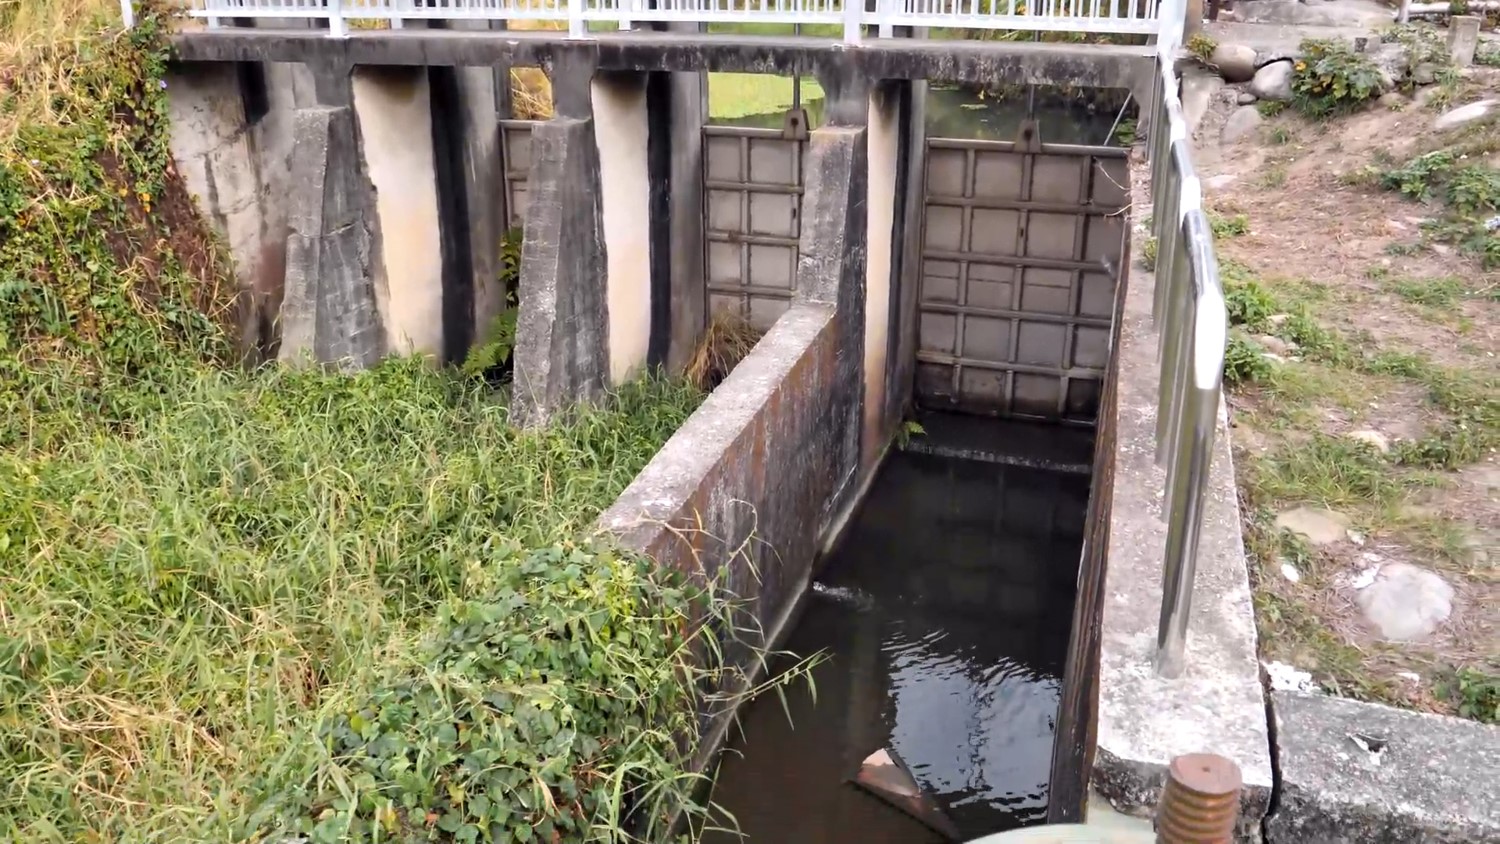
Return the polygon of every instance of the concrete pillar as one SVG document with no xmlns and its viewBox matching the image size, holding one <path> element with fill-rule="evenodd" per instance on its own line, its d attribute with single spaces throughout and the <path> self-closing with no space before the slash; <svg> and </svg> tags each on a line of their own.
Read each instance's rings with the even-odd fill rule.
<svg viewBox="0 0 1500 844">
<path fill-rule="evenodd" d="M 795 300 L 834 306 L 839 351 L 835 371 L 826 383 L 831 384 L 829 434 L 837 439 L 835 492 L 828 501 L 825 518 L 842 511 L 857 486 L 860 452 L 864 357 L 868 163 L 866 127 L 830 126 L 811 132 L 804 165 L 805 181 Z"/>
<path fill-rule="evenodd" d="M 433 67 L 428 70 L 432 92 L 434 149 L 439 163 L 448 167 L 439 173 L 438 190 L 441 229 L 444 240 L 444 279 L 445 345 L 448 359 L 461 360 L 472 344 L 485 340 L 493 321 L 505 307 L 504 290 L 499 279 L 501 242 L 506 232 L 508 218 L 499 127 L 503 107 L 508 101 L 508 67 Z M 497 21 L 432 21 L 429 26 L 458 30 L 488 32 Z"/>
<path fill-rule="evenodd" d="M 281 309 L 282 340 L 278 356 L 285 362 L 314 361 L 356 370 L 375 364 L 386 350 L 376 299 L 380 246 L 370 187 L 361 170 L 358 136 L 352 105 L 300 108 L 295 115 L 291 175 L 293 186 L 286 251 L 285 295 Z"/>
<path fill-rule="evenodd" d="M 649 129 L 646 73 L 607 73 L 596 76 L 592 84 L 592 101 L 599 166 L 599 191 L 607 259 L 608 350 L 610 383 L 618 385 L 639 374 L 646 364 L 652 327 L 651 183 L 648 157 Z"/>
<path fill-rule="evenodd" d="M 865 472 L 871 470 L 892 433 L 887 414 L 887 372 L 889 361 L 892 289 L 897 190 L 901 144 L 901 111 L 897 82 L 874 87 L 868 99 L 867 168 L 868 197 L 866 231 L 867 253 L 864 344 L 864 402 L 862 414 L 862 465 Z"/>
<path fill-rule="evenodd" d="M 607 265 L 600 183 L 600 163 L 593 119 L 562 116 L 536 126 L 531 137 L 532 168 L 529 177 L 520 280 L 520 308 L 515 363 L 513 407 L 517 422 L 530 426 L 546 424 L 556 413 L 574 402 L 595 399 L 601 394 L 610 370 L 607 303 Z"/>
<path fill-rule="evenodd" d="M 667 180 L 664 212 L 653 220 L 653 226 L 665 228 L 665 232 L 658 231 L 657 240 L 668 254 L 664 262 L 658 257 L 656 272 L 667 272 L 666 285 L 658 284 L 656 290 L 666 289 L 665 301 L 655 309 L 658 316 L 665 316 L 664 325 L 652 332 L 666 335 L 665 365 L 671 372 L 680 372 L 691 359 L 707 322 L 705 250 L 703 128 L 708 119 L 706 74 L 699 72 L 666 74 L 665 103 L 652 101 L 654 144 L 663 123 L 666 143 L 658 160 L 665 163 L 653 165 L 653 182 L 665 168 Z"/>
<path fill-rule="evenodd" d="M 895 299 L 895 361 L 888 367 L 887 410 L 889 425 L 897 426 L 911 403 L 915 378 L 918 331 L 918 307 L 922 269 L 922 237 L 925 202 L 927 98 L 928 84 L 924 79 L 907 82 L 902 99 L 902 115 L 903 149 L 900 157 L 903 167 L 899 184 L 899 206 L 901 239 L 897 245 L 899 252 L 895 263 L 899 277 Z"/>
<path fill-rule="evenodd" d="M 1474 15 L 1454 15 L 1449 19 L 1448 40 L 1448 48 L 1453 61 L 1460 67 L 1471 66 L 1477 49 L 1482 18 Z"/>
<path fill-rule="evenodd" d="M 386 333 L 386 347 L 394 354 L 421 354 L 441 357 L 444 353 L 443 253 L 433 140 L 430 83 L 425 68 L 387 67 L 358 67 L 352 75 L 353 104 L 360 126 L 363 156 L 369 179 L 375 189 L 376 211 L 382 236 L 383 284 L 377 287 L 377 296 Z"/>
</svg>

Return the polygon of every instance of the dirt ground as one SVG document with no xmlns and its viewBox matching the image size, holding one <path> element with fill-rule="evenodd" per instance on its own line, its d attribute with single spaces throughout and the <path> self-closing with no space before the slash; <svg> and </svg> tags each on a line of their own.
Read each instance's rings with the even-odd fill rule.
<svg viewBox="0 0 1500 844">
<path fill-rule="evenodd" d="M 1424 225 L 1441 215 L 1441 208 L 1380 189 L 1372 175 L 1446 142 L 1431 129 L 1438 108 L 1408 101 L 1323 123 L 1310 122 L 1289 111 L 1269 116 L 1257 132 L 1229 146 L 1218 135 L 1239 91 L 1230 86 L 1214 104 L 1193 142 L 1227 284 L 1266 292 L 1278 313 L 1252 342 L 1275 354 L 1262 374 L 1231 387 L 1229 400 L 1264 660 L 1296 666 L 1332 693 L 1489 720 L 1500 686 L 1500 467 L 1493 426 L 1500 378 L 1500 270 L 1483 268 L 1477 258 L 1424 235 Z M 1360 606 L 1361 591 L 1380 566 L 1407 562 L 1438 575 L 1452 587 L 1451 614 L 1430 634 L 1403 641 L 1385 640 Z M 1276 529 L 1276 516 L 1298 506 L 1325 509 L 1348 519 L 1344 538 L 1316 545 Z M 1460 103 L 1500 89 L 1500 70 L 1480 69 L 1455 94 Z M 1287 340 L 1310 334 L 1320 340 L 1317 351 Z M 1433 449 L 1453 448 L 1426 462 L 1409 456 Z M 1302 313 L 1317 325 L 1291 332 Z M 1500 148 L 1500 121 L 1492 127 Z"/>
</svg>

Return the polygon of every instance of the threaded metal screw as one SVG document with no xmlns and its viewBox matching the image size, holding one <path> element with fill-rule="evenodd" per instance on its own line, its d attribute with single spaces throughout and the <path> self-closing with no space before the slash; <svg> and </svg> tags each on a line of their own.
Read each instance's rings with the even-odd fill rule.
<svg viewBox="0 0 1500 844">
<path fill-rule="evenodd" d="M 1157 813 L 1157 844 L 1231 844 L 1238 813 L 1242 778 L 1240 770 L 1232 760 L 1213 754 L 1186 754 L 1172 760 Z"/>
</svg>

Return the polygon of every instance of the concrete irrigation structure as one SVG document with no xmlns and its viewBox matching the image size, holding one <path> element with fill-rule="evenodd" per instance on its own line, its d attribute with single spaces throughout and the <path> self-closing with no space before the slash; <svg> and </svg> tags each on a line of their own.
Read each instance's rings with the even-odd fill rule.
<svg viewBox="0 0 1500 844">
<path fill-rule="evenodd" d="M 1442 821 L 1453 792 L 1363 798 L 1359 768 L 1322 769 L 1305 746 L 1335 703 L 1273 697 L 1277 730 L 1268 719 L 1218 379 L 1224 309 L 1175 84 L 1182 9 L 1157 6 L 1106 31 L 1159 33 L 1155 46 L 936 41 L 918 29 L 920 6 L 881 6 L 867 18 L 830 4 L 845 38 L 704 35 L 699 19 L 616 32 L 507 32 L 479 15 L 416 14 L 394 29 L 325 30 L 338 3 L 319 7 L 323 22 L 289 19 L 256 2 L 217 7 L 220 26 L 179 33 L 170 84 L 176 161 L 203 209 L 229 241 L 261 352 L 357 368 L 393 352 L 458 360 L 504 305 L 497 245 L 513 220 L 524 228 L 514 398 L 519 420 L 532 425 L 654 367 L 683 367 L 714 309 L 733 307 L 767 334 L 600 519 L 600 527 L 666 566 L 725 570 L 772 642 L 796 611 L 822 552 L 836 539 L 914 403 L 1095 427 L 1094 486 L 1053 766 L 1051 819 L 1078 821 L 1093 789 L 1124 812 L 1149 813 L 1174 756 L 1207 750 L 1232 758 L 1244 775 L 1239 841 L 1330 841 L 1498 840 L 1497 810 L 1476 798 L 1462 821 Z M 1118 88 L 1140 103 L 1143 143 L 1133 150 L 1051 144 L 1033 133 L 1007 143 L 928 138 L 924 111 L 929 82 Z M 710 70 L 814 76 L 828 94 L 825 126 L 798 132 L 706 128 L 705 76 Z M 547 121 L 511 121 L 502 106 L 510 67 L 540 66 L 551 82 L 557 114 Z M 1185 630 L 1186 655 L 1171 663 L 1164 620 Z M 1161 250 L 1154 272 L 1141 260 L 1148 215 Z M 1164 565 L 1187 590 L 1163 613 Z M 728 718 L 711 725 L 704 766 L 721 743 Z M 1379 835 L 1351 815 L 1385 818 Z M 1414 716 L 1397 713 L 1389 727 L 1398 736 Z M 1494 750 L 1493 731 L 1465 738 Z"/>
</svg>

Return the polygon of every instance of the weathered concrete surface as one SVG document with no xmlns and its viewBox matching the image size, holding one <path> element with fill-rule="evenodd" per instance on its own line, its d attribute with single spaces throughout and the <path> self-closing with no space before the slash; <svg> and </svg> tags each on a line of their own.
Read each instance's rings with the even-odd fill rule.
<svg viewBox="0 0 1500 844">
<path fill-rule="evenodd" d="M 805 190 L 802 205 L 802 232 L 799 244 L 795 300 L 834 305 L 838 355 L 829 398 L 834 410 L 833 424 L 824 435 L 840 440 L 836 470 L 838 492 L 827 500 L 826 519 L 848 507 L 859 484 L 862 400 L 866 295 L 868 163 L 868 129 L 862 127 L 826 127 L 811 132 L 804 162 Z"/>
<path fill-rule="evenodd" d="M 1164 471 L 1154 464 L 1154 443 L 1158 377 L 1157 338 L 1149 320 L 1155 280 L 1138 259 L 1145 236 L 1138 236 L 1135 245 L 1119 338 L 1120 373 L 1116 427 L 1115 481 L 1102 624 L 1098 748 L 1093 785 L 1119 809 L 1132 813 L 1149 812 L 1156 804 L 1169 760 L 1182 753 L 1208 751 L 1228 756 L 1240 766 L 1245 781 L 1239 840 L 1258 841 L 1272 786 L 1270 743 L 1256 651 L 1256 629 L 1243 553 L 1228 434 L 1221 416 L 1207 498 L 1187 644 L 1187 669 L 1181 678 L 1169 680 L 1156 675 L 1153 665 L 1160 606 L 1165 525 L 1162 512 Z M 1151 212 L 1144 162 L 1133 161 L 1133 218 L 1143 221 Z"/>
<path fill-rule="evenodd" d="M 705 247 L 703 140 L 702 128 L 708 118 L 706 75 L 701 72 L 670 73 L 667 102 L 669 172 L 667 206 L 667 262 L 669 298 L 666 304 L 669 338 L 666 364 L 670 371 L 680 372 L 691 359 L 707 321 Z"/>
<path fill-rule="evenodd" d="M 1131 88 L 1137 76 L 1147 78 L 1152 71 L 1155 47 L 1084 44 L 1053 44 L 903 39 L 872 39 L 852 50 L 839 40 L 807 37 L 720 36 L 672 32 L 593 33 L 588 40 L 566 40 L 557 32 L 473 32 L 417 29 L 352 31 L 348 38 L 332 39 L 321 33 L 295 30 L 277 31 L 224 28 L 175 35 L 174 46 L 183 61 L 338 61 L 356 65 L 510 65 L 549 66 L 566 56 L 580 57 L 606 70 L 671 71 L 726 71 L 813 76 L 861 76 L 867 79 L 917 79 L 994 84 L 1069 84 L 1088 87 Z"/>
<path fill-rule="evenodd" d="M 225 64 L 208 67 L 170 67 L 166 79 L 172 131 L 169 144 L 178 169 L 200 212 L 222 236 L 234 260 L 238 292 L 235 317 L 241 354 L 253 364 L 275 354 L 280 336 L 275 324 L 283 295 L 287 217 L 290 200 L 289 169 L 292 144 L 292 115 L 302 93 L 311 98 L 310 85 L 298 84 L 305 72 L 293 65 L 236 66 Z M 245 71 L 263 75 L 266 112 L 248 115 L 243 83 Z"/>
<path fill-rule="evenodd" d="M 888 420 L 886 394 L 892 306 L 893 260 L 898 232 L 895 228 L 901 128 L 899 95 L 895 85 L 887 84 L 873 89 L 868 98 L 868 146 L 867 265 L 863 368 L 864 388 L 862 461 L 867 470 L 872 469 L 894 430 Z"/>
<path fill-rule="evenodd" d="M 808 187 L 800 245 L 797 299 L 739 365 L 653 459 L 600 520 L 600 526 L 631 548 L 682 571 L 716 576 L 731 593 L 751 601 L 738 638 L 744 648 L 775 640 L 805 588 L 815 556 L 844 509 L 857 476 L 862 385 L 863 291 L 865 276 L 866 133 L 863 127 L 815 130 L 807 151 Z M 705 765 L 721 744 L 732 713 L 717 713 L 703 726 L 704 743 L 697 763 Z"/>
<path fill-rule="evenodd" d="M 1276 807 L 1266 824 L 1269 844 L 1475 844 L 1500 840 L 1500 730 L 1473 722 L 1318 695 L 1279 691 L 1272 694 L 1281 782 Z M 1355 743 L 1355 735 L 1386 742 L 1382 752 L 1375 754 Z"/>
<path fill-rule="evenodd" d="M 896 430 L 911 403 L 915 379 L 918 326 L 918 302 L 923 262 L 921 254 L 926 182 L 926 124 L 927 82 L 918 80 L 905 82 L 902 122 L 904 127 L 902 159 L 905 169 L 898 187 L 901 191 L 897 212 L 902 221 L 901 238 L 895 244 L 897 273 L 892 301 L 895 309 L 893 355 L 892 365 L 888 368 L 886 420 L 891 430 Z"/>
<path fill-rule="evenodd" d="M 556 411 L 577 402 L 594 400 L 602 393 L 608 372 L 607 252 L 604 239 L 598 153 L 592 119 L 558 118 L 539 124 L 531 134 L 532 159 L 522 253 L 513 404 L 517 422 L 524 425 L 544 425 Z"/>
<path fill-rule="evenodd" d="M 362 156 L 372 185 L 382 234 L 383 284 L 377 287 L 377 297 L 386 334 L 386 347 L 393 353 L 441 356 L 444 350 L 443 256 L 429 80 L 425 70 L 408 68 L 359 68 L 352 75 L 353 102 L 359 123 Z"/>
<path fill-rule="evenodd" d="M 644 74 L 618 72 L 598 75 L 592 82 L 592 101 L 600 166 L 599 184 L 603 231 L 608 246 L 607 294 L 610 382 L 617 385 L 626 382 L 645 368 L 652 325 L 651 185 L 648 157 L 649 135 L 646 78 Z"/>
<path fill-rule="evenodd" d="M 830 400 L 840 363 L 839 334 L 831 306 L 798 303 L 787 312 L 642 471 L 598 523 L 626 547 L 648 555 L 662 565 L 714 577 L 733 594 L 752 601 L 752 617 L 741 622 L 740 640 L 749 646 L 775 640 L 806 586 L 823 524 L 824 505 L 834 494 L 841 456 L 839 426 L 850 424 L 853 415 Z M 704 723 L 698 767 L 705 765 L 723 742 L 731 712 Z"/>
<path fill-rule="evenodd" d="M 296 111 L 291 177 L 294 186 L 286 247 L 285 297 L 281 309 L 282 337 L 279 359 L 292 363 L 310 360 L 354 370 L 375 364 L 385 351 L 385 335 L 378 316 L 376 297 L 380 242 L 371 186 L 363 174 L 353 108 L 319 106 Z"/>
</svg>

